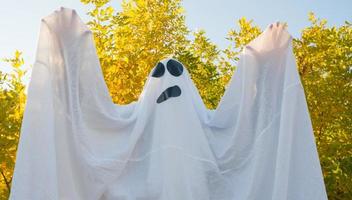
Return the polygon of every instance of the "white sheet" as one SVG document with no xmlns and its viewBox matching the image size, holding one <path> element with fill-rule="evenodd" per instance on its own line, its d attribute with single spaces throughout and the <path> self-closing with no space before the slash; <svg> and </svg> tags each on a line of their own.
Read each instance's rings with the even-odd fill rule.
<svg viewBox="0 0 352 200">
<path fill-rule="evenodd" d="M 10 199 L 15 200 L 197 200 L 321 200 L 327 199 L 320 165 L 305 97 L 292 50 L 292 38 L 282 24 L 272 24 L 242 51 L 237 69 L 216 111 L 206 109 L 187 71 L 187 64 L 183 65 L 171 57 L 160 61 L 158 69 L 151 72 L 138 101 L 124 106 L 113 104 L 103 77 L 91 32 L 73 9 L 61 8 L 42 20 L 37 52 L 29 87 Z M 179 87 L 168 94 L 176 95 L 158 104 L 157 100 L 164 90 L 172 86 Z"/>
</svg>

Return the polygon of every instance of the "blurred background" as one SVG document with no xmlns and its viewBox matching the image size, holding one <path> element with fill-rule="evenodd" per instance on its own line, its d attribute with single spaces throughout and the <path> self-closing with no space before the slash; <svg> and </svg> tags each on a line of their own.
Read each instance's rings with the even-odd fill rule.
<svg viewBox="0 0 352 200">
<path fill-rule="evenodd" d="M 352 1 L 348 0 L 331 1 L 283 0 L 244 1 L 236 0 L 201 1 L 163 0 L 53 0 L 49 1 L 39 0 L 14 0 L 1 2 L 0 11 L 0 171 L 0 199 L 7 199 L 10 191 L 17 146 L 26 99 L 26 88 L 30 80 L 31 69 L 34 62 L 41 19 L 63 6 L 74 9 L 93 32 L 97 50 L 106 83 L 114 102 L 118 104 L 126 104 L 138 99 L 148 74 L 157 62 L 167 56 L 173 56 L 185 64 L 208 109 L 215 109 L 229 80 L 234 74 L 239 54 L 244 46 L 259 35 L 270 24 L 278 21 L 286 23 L 288 30 L 294 38 L 293 44 L 298 68 L 304 87 L 328 194 L 330 200 L 352 200 L 352 13 Z"/>
</svg>

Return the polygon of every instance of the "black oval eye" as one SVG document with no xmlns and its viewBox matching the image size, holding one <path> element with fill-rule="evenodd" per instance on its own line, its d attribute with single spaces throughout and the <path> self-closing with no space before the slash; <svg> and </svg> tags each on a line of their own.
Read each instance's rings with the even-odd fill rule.
<svg viewBox="0 0 352 200">
<path fill-rule="evenodd" d="M 165 68 L 164 66 L 160 61 L 155 68 L 152 74 L 152 77 L 159 77 L 163 76 L 165 72 Z"/>
<path fill-rule="evenodd" d="M 180 76 L 183 72 L 183 67 L 181 63 L 175 60 L 171 59 L 167 62 L 167 69 L 171 75 L 172 74 L 174 76 Z"/>
</svg>

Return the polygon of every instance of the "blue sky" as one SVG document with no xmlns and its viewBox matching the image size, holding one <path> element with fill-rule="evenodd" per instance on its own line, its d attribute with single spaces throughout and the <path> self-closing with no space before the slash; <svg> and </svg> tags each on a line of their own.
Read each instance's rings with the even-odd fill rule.
<svg viewBox="0 0 352 200">
<path fill-rule="evenodd" d="M 339 25 L 343 24 L 345 20 L 352 21 L 352 0 L 315 0 L 246 0 L 184 0 L 183 4 L 185 8 L 186 22 L 188 26 L 191 30 L 204 29 L 208 37 L 221 48 L 225 48 L 229 44 L 225 39 L 227 32 L 231 29 L 238 28 L 236 23 L 238 19 L 244 16 L 248 19 L 253 19 L 255 24 L 259 26 L 263 29 L 269 24 L 278 21 L 288 22 L 288 31 L 295 37 L 298 37 L 301 29 L 309 25 L 308 16 L 308 11 L 313 11 L 318 17 L 327 19 L 329 25 Z M 84 21 L 88 20 L 86 14 L 88 7 L 82 4 L 77 0 L 9 0 L 1 2 L 0 13 L 0 58 L 11 56 L 16 49 L 23 51 L 26 64 L 31 65 L 34 61 L 40 23 L 40 19 L 62 6 L 75 9 Z M 120 11 L 120 6 L 121 0 L 112 0 L 111 5 Z"/>
</svg>

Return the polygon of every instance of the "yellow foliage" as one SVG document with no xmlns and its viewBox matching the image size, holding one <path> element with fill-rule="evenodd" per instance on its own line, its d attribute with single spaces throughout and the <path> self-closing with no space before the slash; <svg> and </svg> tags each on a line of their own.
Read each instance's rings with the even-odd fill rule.
<svg viewBox="0 0 352 200">
<path fill-rule="evenodd" d="M 23 66 L 24 62 L 20 52 L 16 51 L 13 58 L 9 59 L 4 59 L 4 61 L 8 63 L 12 69 L 10 72 L 6 73 L 0 72 L 0 148 L 0 186 L 0 199 L 7 199 L 9 194 L 15 158 L 23 113 L 25 101 L 25 87 L 22 81 L 23 75 L 25 74 L 25 70 L 23 70 Z"/>
</svg>

